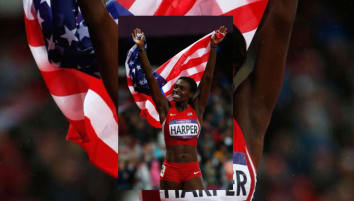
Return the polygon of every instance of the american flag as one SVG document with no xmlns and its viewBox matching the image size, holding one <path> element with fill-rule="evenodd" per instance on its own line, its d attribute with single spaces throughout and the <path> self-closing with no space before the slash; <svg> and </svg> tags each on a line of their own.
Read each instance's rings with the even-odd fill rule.
<svg viewBox="0 0 354 201">
<path fill-rule="evenodd" d="M 23 0 L 27 38 L 28 44 L 44 80 L 52 97 L 62 112 L 68 120 L 70 124 L 66 139 L 74 142 L 81 146 L 87 153 L 90 161 L 96 166 L 114 177 L 118 177 L 118 117 L 116 113 L 116 108 L 105 89 L 99 73 L 97 69 L 97 64 L 87 27 L 82 17 L 75 0 L 63 0 L 57 1 L 52 5 L 53 1 L 49 0 Z M 111 1 L 107 3 L 107 8 L 110 12 L 111 16 L 118 22 L 117 18 L 121 7 L 116 1 Z"/>
<path fill-rule="evenodd" d="M 246 41 L 248 48 L 256 31 L 268 1 L 269 0 L 215 0 L 211 1 L 201 0 L 193 0 L 189 1 L 173 0 L 117 0 L 134 15 L 153 15 L 157 16 L 172 15 L 208 15 L 233 16 L 233 23 L 242 33 Z M 179 77 L 186 76 L 193 78 L 199 84 L 206 66 L 210 51 L 209 44 L 212 32 L 190 46 L 183 50 L 165 63 L 153 73 L 158 82 L 162 92 L 171 101 L 171 94 L 173 86 Z M 141 111 L 141 115 L 154 127 L 161 128 L 158 112 L 149 93 L 150 91 L 138 57 L 138 50 L 135 44 L 128 53 L 125 65 L 128 85 L 130 91 L 137 105 Z"/>
<path fill-rule="evenodd" d="M 211 37 L 214 32 L 212 32 L 183 50 L 166 62 L 160 67 L 153 72 L 153 74 L 157 80 L 163 94 L 170 100 L 172 100 L 172 92 L 174 84 L 180 76 L 184 76 L 191 77 L 199 84 L 206 66 L 209 57 L 210 49 L 210 41 Z M 161 128 L 159 116 L 151 96 L 150 95 L 150 90 L 138 57 L 139 53 L 138 48 L 135 44 L 128 52 L 126 62 L 125 62 L 128 87 L 136 103 L 141 110 L 141 114 L 153 127 Z"/>
<path fill-rule="evenodd" d="M 249 46 L 256 31 L 268 2 L 268 0 L 116 0 L 133 15 L 138 16 L 150 15 L 157 16 L 199 16 L 203 15 L 208 16 L 233 16 L 233 23 L 242 33 L 247 43 L 247 47 Z"/>
</svg>

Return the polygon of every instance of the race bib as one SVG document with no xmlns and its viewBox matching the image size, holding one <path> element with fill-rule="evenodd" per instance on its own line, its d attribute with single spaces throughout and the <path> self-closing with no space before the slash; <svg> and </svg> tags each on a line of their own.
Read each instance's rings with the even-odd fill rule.
<svg viewBox="0 0 354 201">
<path fill-rule="evenodd" d="M 197 120 L 187 119 L 183 119 L 181 120 L 171 120 L 169 123 L 169 132 L 171 137 L 179 138 L 184 139 L 192 138 L 198 136 L 199 130 L 200 129 Z"/>
<path fill-rule="evenodd" d="M 233 190 L 235 190 L 235 194 L 241 198 L 245 199 L 246 200 L 251 188 L 251 178 L 249 170 L 245 156 L 245 154 L 240 152 L 234 152 L 233 155 L 233 182 L 234 182 L 233 186 Z"/>
</svg>

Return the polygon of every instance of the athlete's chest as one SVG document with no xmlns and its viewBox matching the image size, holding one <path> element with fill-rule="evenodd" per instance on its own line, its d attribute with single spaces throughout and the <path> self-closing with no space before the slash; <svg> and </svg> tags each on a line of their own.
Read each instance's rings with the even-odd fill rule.
<svg viewBox="0 0 354 201">
<path fill-rule="evenodd" d="M 175 108 L 172 108 L 168 113 L 164 126 L 164 131 L 171 137 L 185 139 L 197 137 L 199 134 L 200 128 L 200 124 L 197 117 L 195 112 L 191 109 L 185 109 L 187 110 L 181 112 L 176 110 Z"/>
</svg>

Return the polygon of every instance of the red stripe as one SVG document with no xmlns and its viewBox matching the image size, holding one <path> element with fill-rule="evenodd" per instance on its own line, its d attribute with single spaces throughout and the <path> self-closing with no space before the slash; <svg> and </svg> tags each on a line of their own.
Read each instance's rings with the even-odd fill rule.
<svg viewBox="0 0 354 201">
<path fill-rule="evenodd" d="M 121 5 L 127 9 L 129 9 L 135 1 L 136 0 L 116 0 L 117 2 L 121 4 Z"/>
<path fill-rule="evenodd" d="M 41 46 L 45 45 L 45 44 L 42 32 L 39 24 L 37 20 L 30 20 L 25 17 L 24 16 L 25 22 L 26 34 L 28 43 L 32 46 Z"/>
<path fill-rule="evenodd" d="M 118 117 L 116 108 L 113 102 L 104 87 L 102 80 L 99 79 L 74 69 L 60 69 L 60 70 L 48 72 L 42 71 L 41 72 L 42 75 L 51 94 L 57 96 L 66 96 L 86 92 L 90 89 L 96 92 L 105 102 L 113 113 L 115 119 L 118 123 Z"/>
<path fill-rule="evenodd" d="M 72 120 L 68 119 L 70 123 L 68 132 L 66 136 L 66 140 L 70 140 L 76 143 L 80 143 L 87 142 L 89 141 L 88 135 L 87 137 L 86 133 L 85 123 L 84 119 L 80 120 Z"/>
<path fill-rule="evenodd" d="M 117 153 L 113 150 L 100 139 L 98 137 L 91 125 L 90 119 L 85 118 L 85 120 L 75 121 L 70 120 L 70 126 L 67 134 L 66 139 L 71 141 L 77 144 L 83 148 L 87 153 L 91 163 L 114 177 L 118 178 L 118 157 Z"/>
<path fill-rule="evenodd" d="M 198 66 L 203 63 L 207 61 L 208 61 L 209 56 L 209 52 L 206 52 L 208 53 L 203 55 L 203 56 L 189 60 L 186 64 L 182 65 L 181 67 L 176 69 L 175 71 L 171 72 L 167 78 L 167 80 L 171 80 L 177 78 L 175 77 L 179 77 L 181 72 L 188 69 L 193 67 Z"/>
<path fill-rule="evenodd" d="M 255 190 L 255 177 L 253 169 L 251 166 L 251 162 L 249 158 L 246 150 L 244 150 L 244 154 L 245 153 L 248 166 L 248 167 L 250 173 L 251 179 L 251 188 L 249 194 L 247 198 L 247 201 L 250 201 L 251 200 Z M 246 146 L 245 149 L 247 149 Z"/>
<path fill-rule="evenodd" d="M 89 157 L 91 163 L 92 163 L 96 166 L 112 176 L 116 178 L 118 177 L 118 154 L 107 145 L 99 138 L 97 136 L 94 130 L 91 125 L 91 123 L 89 119 L 85 117 L 86 134 L 87 133 L 89 138 L 89 142 L 79 143 L 78 143 L 81 147 L 85 149 Z"/>
<path fill-rule="evenodd" d="M 182 16 L 186 14 L 193 6 L 195 4 L 196 0 L 188 0 L 190 1 L 182 0 L 162 0 L 162 1 L 159 7 L 156 11 L 154 15 L 157 16 Z"/>
<path fill-rule="evenodd" d="M 136 102 L 141 102 L 149 100 L 153 103 L 154 103 L 151 96 L 141 93 L 135 93 L 137 94 L 133 94 L 133 98 L 134 98 Z"/>
<path fill-rule="evenodd" d="M 85 74 L 73 69 L 59 69 L 61 70 L 47 72 L 43 71 L 41 71 L 41 73 L 51 94 L 57 96 L 66 96 L 79 93 L 87 92 L 88 88 L 88 80 L 85 79 L 85 76 L 81 77 L 79 77 L 83 75 L 81 74 L 87 75 Z"/>
<path fill-rule="evenodd" d="M 147 120 L 147 122 L 151 125 L 156 128 L 162 128 L 161 123 L 153 118 L 149 113 L 148 110 L 144 109 L 143 111 L 142 109 L 140 115 Z"/>
<path fill-rule="evenodd" d="M 268 0 L 263 0 L 265 1 L 260 1 L 252 3 L 249 4 L 230 11 L 226 13 L 222 14 L 222 16 L 233 16 L 233 22 L 236 27 L 243 33 L 251 31 L 257 28 L 263 15 L 263 13 L 265 9 L 268 2 Z"/>
<path fill-rule="evenodd" d="M 161 128 L 161 126 L 160 122 L 154 119 L 147 109 L 143 109 L 141 108 L 140 107 L 141 111 L 140 115 L 147 120 L 148 123 L 153 126 L 157 128 Z M 157 114 L 157 110 L 155 105 L 152 99 L 152 97 L 145 94 L 139 93 L 132 95 L 136 103 L 137 102 L 142 102 L 146 103 L 148 99 L 151 103 L 153 103 L 154 108 Z"/>
<path fill-rule="evenodd" d="M 127 78 L 127 82 L 128 86 L 133 86 L 133 83 L 130 77 L 128 75 Z"/>
<path fill-rule="evenodd" d="M 201 48 L 206 48 L 209 43 L 211 36 L 211 35 L 203 39 L 197 43 L 195 44 L 191 47 L 183 54 L 181 56 L 178 60 L 174 66 L 177 66 L 183 64 L 183 63 L 188 57 L 190 55 L 196 51 L 197 50 Z M 170 62 L 172 59 L 172 58 L 166 62 L 160 67 L 157 69 L 156 70 L 156 71 L 159 75 Z M 171 69 L 174 70 L 174 68 Z"/>
</svg>

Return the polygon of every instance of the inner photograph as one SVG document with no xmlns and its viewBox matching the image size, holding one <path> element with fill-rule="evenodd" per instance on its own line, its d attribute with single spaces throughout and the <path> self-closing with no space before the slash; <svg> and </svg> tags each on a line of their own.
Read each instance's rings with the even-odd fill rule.
<svg viewBox="0 0 354 201">
<path fill-rule="evenodd" d="M 184 190 L 203 189 L 227 189 L 232 188 L 233 175 L 232 130 L 232 63 L 231 59 L 232 49 L 231 38 L 233 19 L 227 16 L 219 17 L 196 16 L 192 17 L 152 17 L 144 16 L 138 17 L 126 16 L 119 18 L 119 117 L 119 171 L 118 188 L 123 190 L 128 189 L 180 189 Z"/>
</svg>

